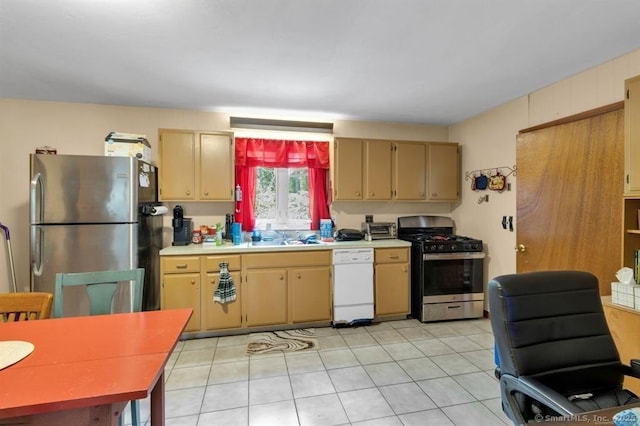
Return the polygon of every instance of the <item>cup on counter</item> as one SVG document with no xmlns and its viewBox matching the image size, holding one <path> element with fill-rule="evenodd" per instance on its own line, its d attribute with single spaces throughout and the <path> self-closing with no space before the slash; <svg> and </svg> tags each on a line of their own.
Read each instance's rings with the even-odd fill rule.
<svg viewBox="0 0 640 426">
<path fill-rule="evenodd" d="M 232 237 L 233 245 L 237 245 L 241 244 L 242 236 L 241 224 L 236 222 L 234 222 L 231 226 L 231 233 Z"/>
</svg>

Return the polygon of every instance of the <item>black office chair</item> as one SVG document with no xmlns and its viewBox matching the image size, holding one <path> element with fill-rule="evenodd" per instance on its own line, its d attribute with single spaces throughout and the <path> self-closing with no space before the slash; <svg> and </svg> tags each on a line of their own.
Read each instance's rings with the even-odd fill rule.
<svg viewBox="0 0 640 426">
<path fill-rule="evenodd" d="M 488 289 L 491 322 L 500 364 L 496 372 L 500 382 L 503 411 L 516 424 L 525 424 L 537 415 L 570 416 L 588 411 L 640 402 L 636 395 L 621 388 L 625 374 L 640 378 L 640 360 L 632 360 L 632 366 L 623 365 L 607 325 L 600 298 L 597 278 L 590 273 L 577 271 L 541 271 L 500 276 L 490 281 Z"/>
</svg>

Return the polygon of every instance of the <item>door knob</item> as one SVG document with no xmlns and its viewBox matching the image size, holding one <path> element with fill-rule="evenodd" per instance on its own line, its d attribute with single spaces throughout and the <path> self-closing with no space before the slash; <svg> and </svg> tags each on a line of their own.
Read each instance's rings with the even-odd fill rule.
<svg viewBox="0 0 640 426">
<path fill-rule="evenodd" d="M 523 244 L 519 244 L 515 249 L 516 251 L 521 252 L 525 252 L 526 250 L 526 246 Z"/>
</svg>

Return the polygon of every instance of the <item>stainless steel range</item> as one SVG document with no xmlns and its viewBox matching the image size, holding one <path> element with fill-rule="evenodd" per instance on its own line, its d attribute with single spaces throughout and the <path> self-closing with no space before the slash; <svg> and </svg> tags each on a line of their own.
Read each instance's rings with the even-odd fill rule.
<svg viewBox="0 0 640 426">
<path fill-rule="evenodd" d="M 412 242 L 411 253 L 411 294 L 412 316 L 423 322 L 445 320 L 482 317 L 484 301 L 484 277 L 483 268 L 485 255 L 482 241 L 467 237 L 453 234 L 453 221 L 450 217 L 436 216 L 409 216 L 398 218 L 397 230 L 399 239 Z"/>
</svg>

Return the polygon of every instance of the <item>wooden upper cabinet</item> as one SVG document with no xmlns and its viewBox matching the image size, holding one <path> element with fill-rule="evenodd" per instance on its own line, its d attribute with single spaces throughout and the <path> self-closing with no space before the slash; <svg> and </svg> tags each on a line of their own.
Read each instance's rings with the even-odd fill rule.
<svg viewBox="0 0 640 426">
<path fill-rule="evenodd" d="M 422 142 L 398 142 L 394 144 L 394 199 L 398 200 L 417 201 L 424 201 L 426 198 L 426 162 L 427 144 Z"/>
<path fill-rule="evenodd" d="M 182 130 L 159 129 L 159 180 L 160 186 L 159 195 L 160 201 L 233 201 L 234 175 L 233 134 L 228 132 L 217 132 Z"/>
<path fill-rule="evenodd" d="M 200 200 L 223 201 L 233 201 L 234 176 L 233 157 L 233 138 L 228 134 L 219 134 L 201 133 L 199 136 L 200 154 L 199 175 L 199 196 Z"/>
<path fill-rule="evenodd" d="M 624 120 L 625 158 L 625 193 L 637 195 L 640 194 L 640 75 L 625 81 Z"/>
<path fill-rule="evenodd" d="M 334 144 L 334 158 L 333 171 L 334 177 L 333 181 L 334 195 L 334 200 L 363 200 L 363 141 L 356 139 L 342 139 L 336 138 Z"/>
<path fill-rule="evenodd" d="M 418 201 L 447 202 L 459 200 L 459 152 L 457 143 L 412 141 L 368 140 L 345 138 L 336 138 L 334 146 L 333 169 L 334 201 L 388 201 Z"/>
<path fill-rule="evenodd" d="M 364 199 L 369 200 L 390 200 L 392 196 L 392 180 L 391 178 L 393 145 L 391 141 L 385 140 L 368 140 L 364 142 L 365 162 L 365 169 L 364 180 L 365 184 Z"/>
<path fill-rule="evenodd" d="M 159 197 L 161 201 L 170 200 L 182 201 L 183 200 L 195 200 L 195 176 L 193 171 L 195 170 L 195 156 L 194 133 L 187 131 L 183 132 L 179 131 L 161 131 L 159 135 Z"/>
<path fill-rule="evenodd" d="M 427 199 L 431 201 L 454 201 L 458 199 L 459 195 L 459 167 L 458 144 L 452 143 L 428 143 L 427 170 Z"/>
</svg>

